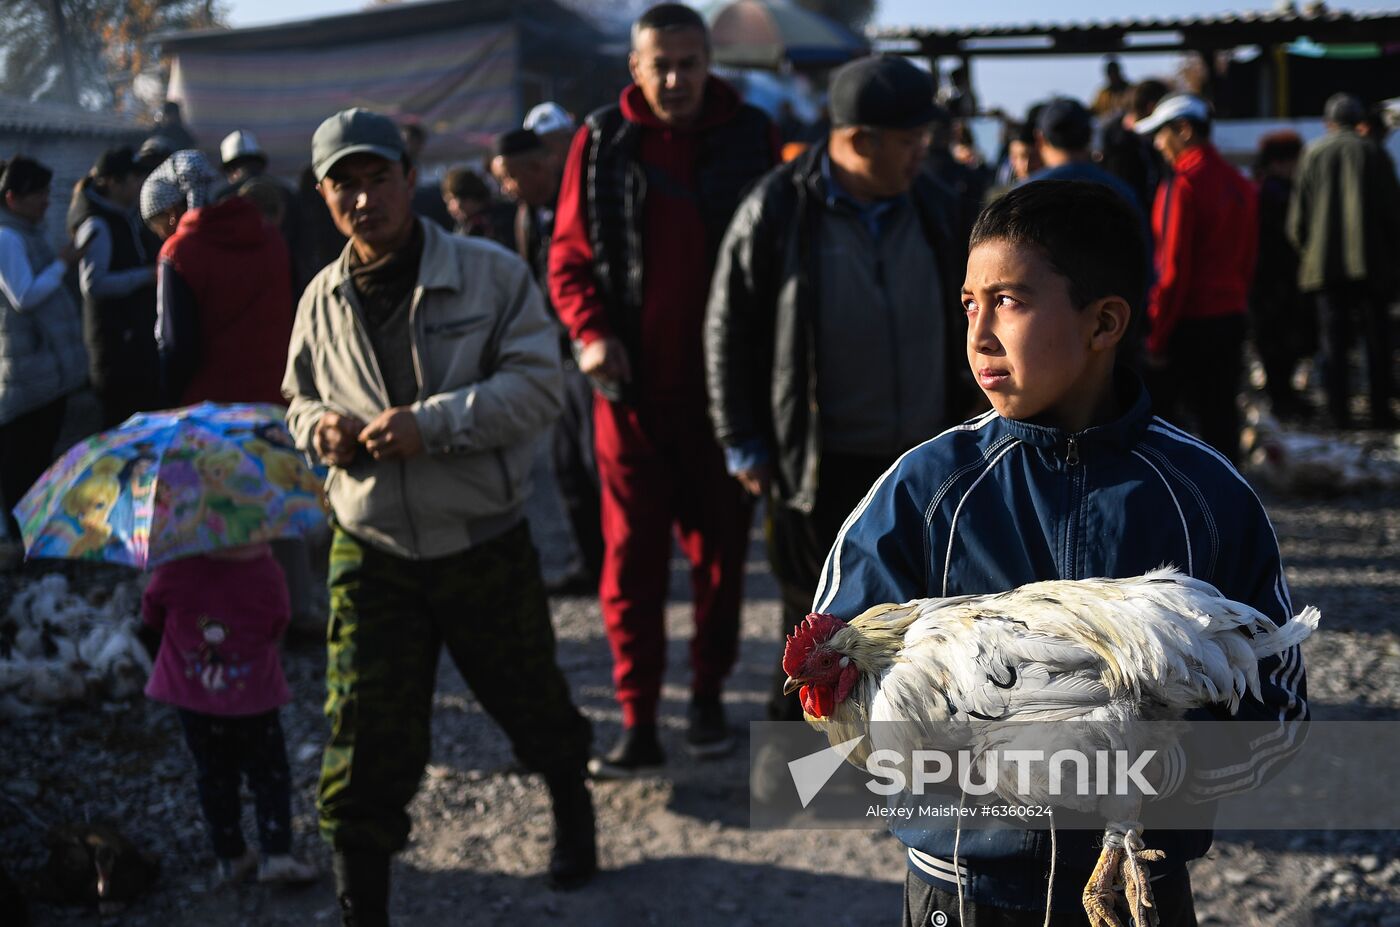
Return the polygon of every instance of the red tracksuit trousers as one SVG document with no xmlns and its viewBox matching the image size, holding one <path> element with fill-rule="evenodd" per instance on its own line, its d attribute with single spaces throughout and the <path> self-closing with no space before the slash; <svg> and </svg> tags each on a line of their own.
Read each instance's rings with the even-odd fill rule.
<svg viewBox="0 0 1400 927">
<path fill-rule="evenodd" d="M 614 662 L 613 679 L 625 726 L 654 723 L 666 661 L 665 604 L 670 583 L 671 540 L 673 535 L 690 567 L 695 629 L 690 649 L 693 695 L 719 695 L 737 656 L 739 618 L 752 509 L 749 497 L 728 473 L 703 409 L 640 409 L 595 396 L 595 438 L 605 552 L 600 589 L 600 603 Z"/>
</svg>

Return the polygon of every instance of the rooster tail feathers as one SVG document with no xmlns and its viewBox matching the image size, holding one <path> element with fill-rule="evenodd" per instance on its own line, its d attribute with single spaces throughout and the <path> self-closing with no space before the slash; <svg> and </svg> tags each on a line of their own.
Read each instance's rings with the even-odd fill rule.
<svg viewBox="0 0 1400 927">
<path fill-rule="evenodd" d="M 1318 628 L 1320 620 L 1320 611 L 1314 606 L 1308 606 L 1297 616 L 1289 620 L 1275 630 L 1265 634 L 1256 633 L 1252 641 L 1253 650 L 1257 656 L 1262 657 L 1281 653 L 1299 644 L 1310 636 Z"/>
</svg>

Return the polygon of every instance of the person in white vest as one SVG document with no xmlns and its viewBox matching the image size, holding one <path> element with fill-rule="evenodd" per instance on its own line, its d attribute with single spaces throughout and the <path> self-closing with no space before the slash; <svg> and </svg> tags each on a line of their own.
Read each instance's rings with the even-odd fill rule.
<svg viewBox="0 0 1400 927">
<path fill-rule="evenodd" d="M 56 254 L 45 236 L 43 220 L 49 205 L 53 171 L 33 159 L 18 154 L 0 165 L 0 493 L 3 497 L 7 535 L 11 542 L 19 541 L 19 528 L 10 511 L 50 463 L 62 423 L 67 396 L 83 385 L 88 371 L 78 307 L 62 281 L 84 252 L 69 241 Z"/>
</svg>

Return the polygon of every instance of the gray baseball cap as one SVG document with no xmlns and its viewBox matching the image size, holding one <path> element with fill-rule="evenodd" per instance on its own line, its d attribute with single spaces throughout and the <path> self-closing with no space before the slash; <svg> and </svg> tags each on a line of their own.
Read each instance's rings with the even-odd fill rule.
<svg viewBox="0 0 1400 927">
<path fill-rule="evenodd" d="M 346 156 L 358 153 L 372 154 L 391 161 L 399 161 L 405 153 L 398 126 L 386 116 L 361 108 L 352 108 L 339 112 L 325 120 L 314 133 L 312 143 L 312 164 L 317 181 L 322 180 L 336 163 Z"/>
</svg>

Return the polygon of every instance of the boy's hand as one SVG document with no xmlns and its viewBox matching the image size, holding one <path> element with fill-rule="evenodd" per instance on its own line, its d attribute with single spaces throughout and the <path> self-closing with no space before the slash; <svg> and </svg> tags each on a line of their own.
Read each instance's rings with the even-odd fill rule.
<svg viewBox="0 0 1400 927">
<path fill-rule="evenodd" d="M 320 418 L 313 434 L 313 445 L 319 459 L 328 466 L 347 466 L 353 459 L 358 450 L 358 436 L 365 426 L 362 422 L 355 417 L 334 412 L 326 412 Z"/>
<path fill-rule="evenodd" d="M 359 432 L 358 439 L 376 460 L 413 457 L 423 451 L 423 442 L 416 418 L 411 410 L 406 407 L 395 407 L 384 411 Z"/>
</svg>

